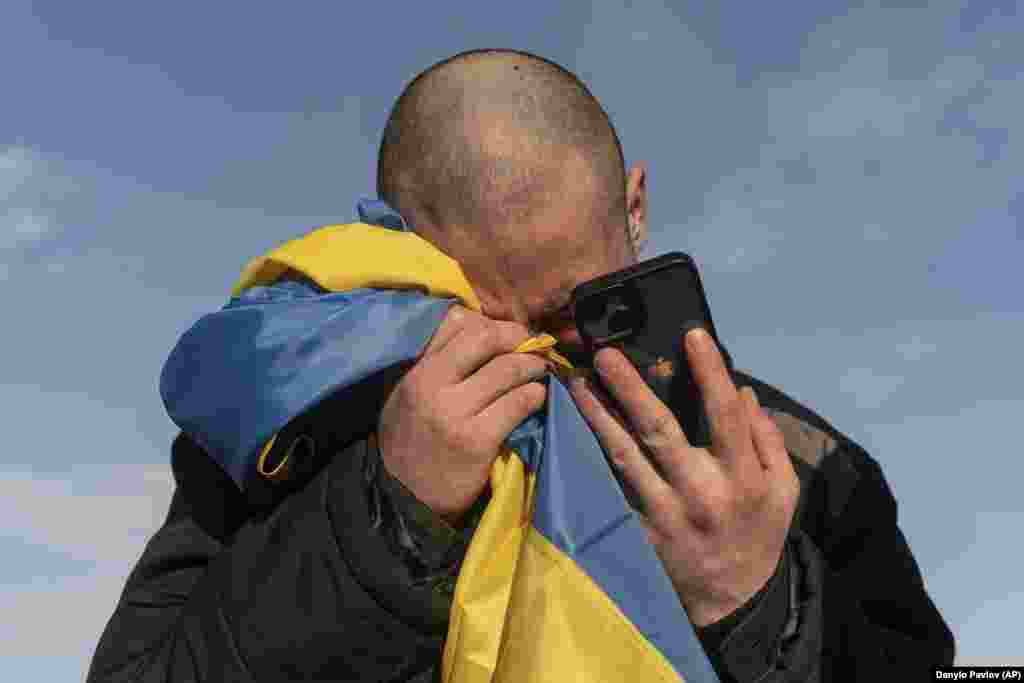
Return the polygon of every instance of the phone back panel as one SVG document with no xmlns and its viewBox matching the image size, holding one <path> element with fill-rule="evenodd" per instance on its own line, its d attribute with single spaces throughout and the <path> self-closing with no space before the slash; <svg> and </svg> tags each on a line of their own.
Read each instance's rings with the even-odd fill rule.
<svg viewBox="0 0 1024 683">
<path fill-rule="evenodd" d="M 711 317 L 710 310 L 696 266 L 689 256 L 681 252 L 671 252 L 635 266 L 583 284 L 574 291 L 573 304 L 577 327 L 589 353 L 595 353 L 605 346 L 613 346 L 623 352 L 658 397 L 671 408 L 691 444 L 702 447 L 710 446 L 710 430 L 698 389 L 690 370 L 683 342 L 685 332 L 697 325 L 706 329 L 717 342 L 718 337 Z"/>
</svg>

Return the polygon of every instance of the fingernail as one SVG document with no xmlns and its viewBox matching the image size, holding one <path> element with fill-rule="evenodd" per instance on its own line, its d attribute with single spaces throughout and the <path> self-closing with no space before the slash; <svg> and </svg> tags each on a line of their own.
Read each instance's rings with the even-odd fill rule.
<svg viewBox="0 0 1024 683">
<path fill-rule="evenodd" d="M 747 387 L 754 402 L 757 407 L 760 408 L 760 403 L 756 392 L 753 388 L 748 386 Z"/>
<path fill-rule="evenodd" d="M 696 352 L 700 352 L 708 349 L 709 336 L 703 328 L 695 328 L 686 334 L 686 342 L 690 350 Z"/>
</svg>

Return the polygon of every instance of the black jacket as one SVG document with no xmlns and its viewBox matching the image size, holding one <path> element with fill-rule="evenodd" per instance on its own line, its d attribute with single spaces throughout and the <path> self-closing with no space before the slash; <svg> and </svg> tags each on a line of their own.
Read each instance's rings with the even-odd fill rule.
<svg viewBox="0 0 1024 683">
<path fill-rule="evenodd" d="M 94 655 L 87 681 L 411 681 L 427 683 L 436 679 L 458 565 L 486 499 L 482 499 L 462 529 L 450 528 L 380 467 L 371 427 L 388 383 L 384 383 L 373 401 L 357 401 L 342 393 L 285 428 L 276 447 L 300 446 L 291 462 L 299 464 L 289 479 L 272 487 L 255 483 L 244 497 L 202 450 L 181 434 L 172 447 L 172 464 L 177 486 L 166 521 L 150 541 L 131 575 Z M 926 592 L 919 569 L 897 524 L 897 505 L 877 461 L 823 420 L 773 387 L 735 370 L 736 385 L 753 385 L 762 404 L 781 429 L 801 483 L 801 497 L 781 563 L 764 590 L 739 611 L 697 633 L 722 681 L 885 681 L 907 672 L 929 677 L 931 666 L 953 664 L 954 637 Z"/>
</svg>

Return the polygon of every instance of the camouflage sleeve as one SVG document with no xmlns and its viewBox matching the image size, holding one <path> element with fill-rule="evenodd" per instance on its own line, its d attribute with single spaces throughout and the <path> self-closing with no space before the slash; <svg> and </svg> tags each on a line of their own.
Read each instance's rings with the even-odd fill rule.
<svg viewBox="0 0 1024 683">
<path fill-rule="evenodd" d="M 391 475 L 383 465 L 375 435 L 371 434 L 368 440 L 367 456 L 364 466 L 364 481 L 367 491 L 372 528 L 386 538 L 391 549 L 402 560 L 409 570 L 415 586 L 432 586 L 437 597 L 436 609 L 450 610 L 456 578 L 470 541 L 489 500 L 489 491 L 484 492 L 457 527 L 450 524 L 420 500 L 397 478 Z"/>
</svg>

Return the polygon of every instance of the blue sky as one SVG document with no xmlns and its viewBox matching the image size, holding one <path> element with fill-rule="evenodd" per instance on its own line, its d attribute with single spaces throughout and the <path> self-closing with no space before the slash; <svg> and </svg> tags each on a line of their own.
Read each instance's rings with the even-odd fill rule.
<svg viewBox="0 0 1024 683">
<path fill-rule="evenodd" d="M 1024 521 L 1017 483 L 1023 474 L 1015 428 L 1024 412 L 1019 351 L 1024 345 L 1020 266 L 1024 256 L 1022 21 L 1013 2 L 772 3 L 728 2 L 309 3 L 87 3 L 6 1 L 0 4 L 0 304 L 4 313 L 0 406 L 8 416 L 0 464 L 1 668 L 47 681 L 80 678 L 130 568 L 166 511 L 171 489 L 167 450 L 175 432 L 156 394 L 159 369 L 177 338 L 199 315 L 219 307 L 246 260 L 317 225 L 350 221 L 357 197 L 374 195 L 375 152 L 388 109 L 404 84 L 429 64 L 467 48 L 512 47 L 538 52 L 579 73 L 605 105 L 622 137 L 627 161 L 648 164 L 652 234 L 647 256 L 677 249 L 691 253 L 701 267 L 718 328 L 738 363 L 821 413 L 880 460 L 900 505 L 901 521 L 935 600 L 958 636 L 958 663 L 1022 663 L 1016 634 L 1024 604 L 1015 539 Z"/>
</svg>

